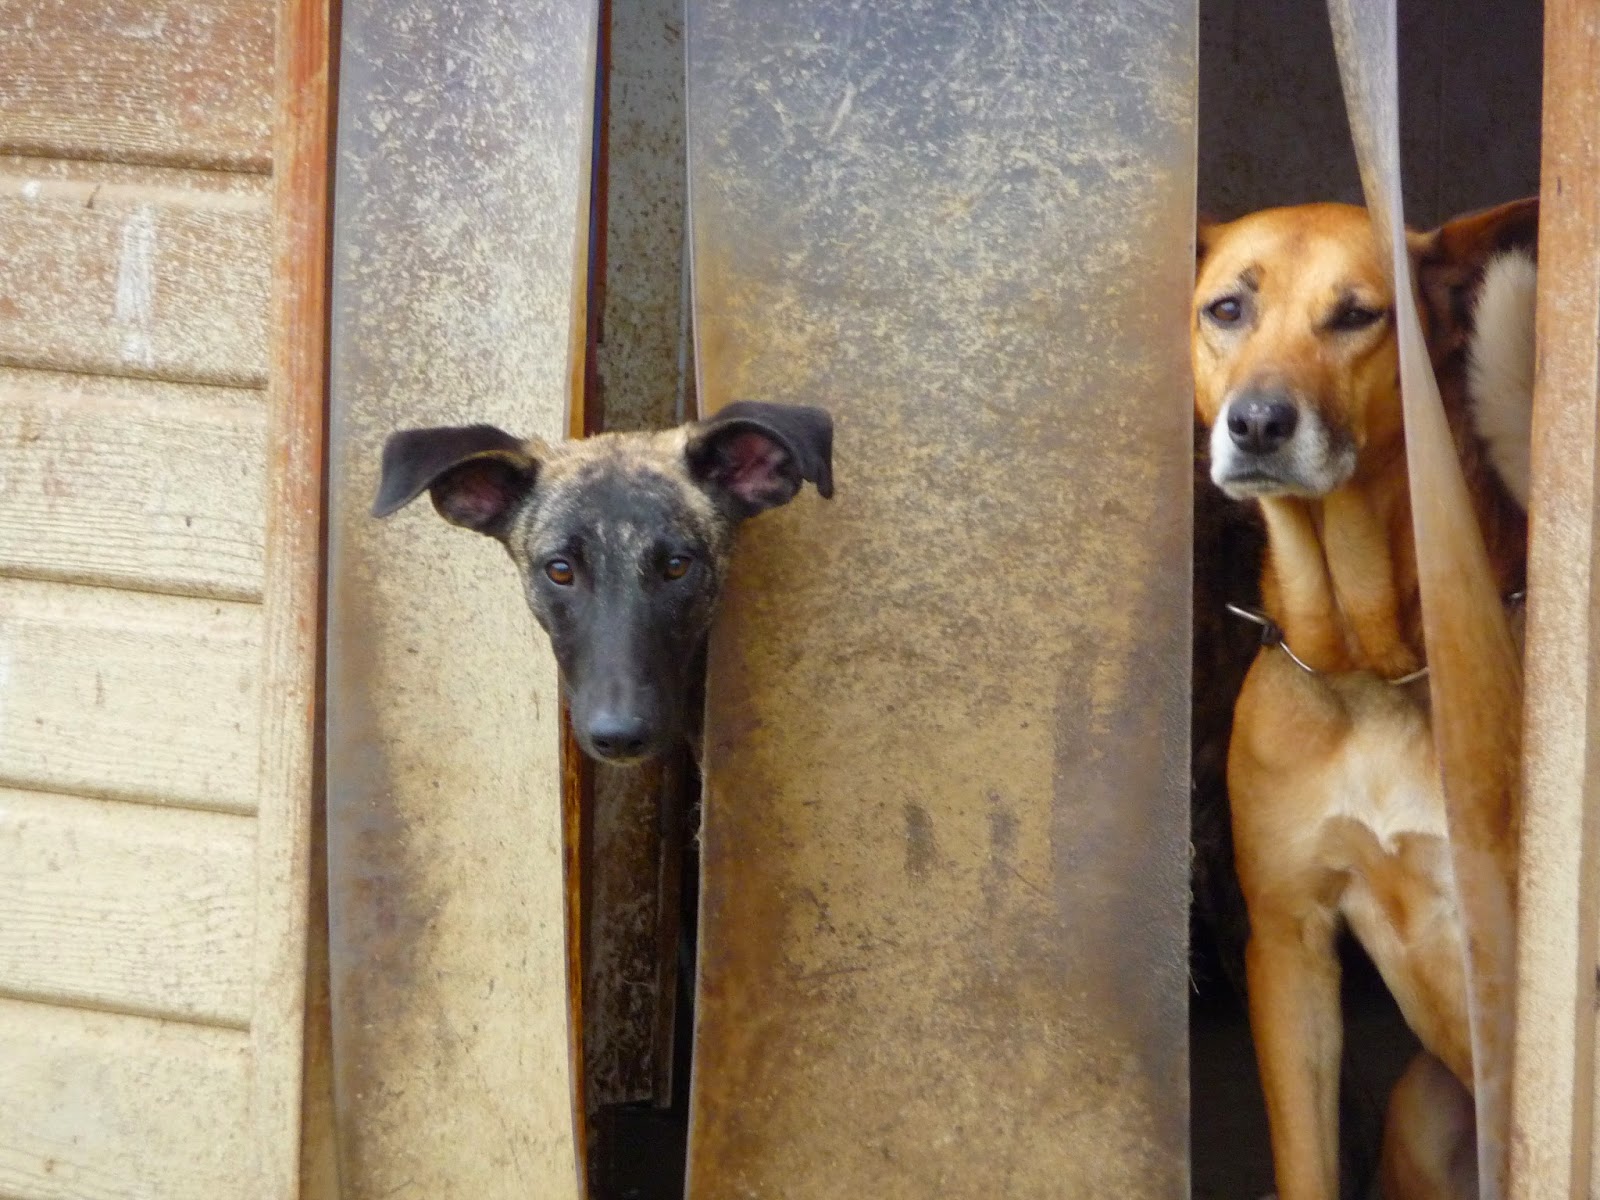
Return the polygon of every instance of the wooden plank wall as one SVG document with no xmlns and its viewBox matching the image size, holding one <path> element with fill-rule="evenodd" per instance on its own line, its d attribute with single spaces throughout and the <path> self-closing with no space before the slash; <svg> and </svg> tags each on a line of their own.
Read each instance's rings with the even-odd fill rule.
<svg viewBox="0 0 1600 1200">
<path fill-rule="evenodd" d="M 325 0 L 0 0 L 0 1195 L 22 1199 L 144 1197 L 159 1200 L 289 1197 L 296 1189 L 321 483 L 327 50 Z"/>
</svg>

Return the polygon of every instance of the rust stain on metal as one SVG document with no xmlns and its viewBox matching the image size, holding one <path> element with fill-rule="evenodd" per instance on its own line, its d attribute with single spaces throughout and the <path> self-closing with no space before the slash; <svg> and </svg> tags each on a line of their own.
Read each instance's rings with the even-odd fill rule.
<svg viewBox="0 0 1600 1200">
<path fill-rule="evenodd" d="M 1194 6 L 1147 5 L 1136 17 L 1109 3 L 1024 11 L 997 5 L 939 12 L 756 0 L 695 0 L 690 9 L 690 143 L 700 381 L 708 412 L 737 397 L 822 403 L 835 413 L 837 498 L 827 506 L 805 498 L 746 529 L 710 657 L 701 948 L 689 1183 L 693 1198 L 1177 1196 L 1186 1188 L 1187 677 L 1190 483 L 1186 313 L 1192 266 Z"/>
</svg>

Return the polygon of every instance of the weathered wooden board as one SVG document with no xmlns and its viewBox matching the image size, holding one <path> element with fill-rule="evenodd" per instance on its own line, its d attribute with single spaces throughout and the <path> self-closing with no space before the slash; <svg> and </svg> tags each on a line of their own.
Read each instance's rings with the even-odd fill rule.
<svg viewBox="0 0 1600 1200">
<path fill-rule="evenodd" d="M 259 600 L 262 591 L 267 407 L 263 395 L 247 391 L 0 368 L 0 573 L 224 599 Z"/>
<path fill-rule="evenodd" d="M 88 163 L 64 177 L 60 170 L 32 173 L 10 159 L 0 171 L 0 364 L 255 387 L 265 384 L 270 227 L 264 180 L 251 193 L 184 187 L 187 173 L 150 171 L 142 178 L 123 169 L 100 179 Z"/>
<path fill-rule="evenodd" d="M 1600 74 L 1600 25 L 1585 0 L 1550 0 L 1545 9 L 1545 56 L 1537 334 L 1537 376 L 1533 432 L 1527 627 L 1523 821 L 1519 890 L 1517 1033 L 1512 1108 L 1512 1197 L 1516 1200 L 1593 1196 L 1596 1188 L 1594 1115 L 1600 1110 L 1595 996 L 1600 943 L 1600 635 L 1593 618 L 1600 598 L 1600 524 L 1600 461 L 1595 448 L 1600 422 L 1600 157 L 1600 108 L 1593 93 Z"/>
<path fill-rule="evenodd" d="M 443 524 L 424 502 L 380 524 L 369 516 L 383 439 L 398 426 L 490 421 L 524 435 L 561 438 L 582 340 L 596 7 L 583 0 L 462 8 L 430 0 L 359 0 L 343 7 L 333 306 L 327 779 L 335 1081 L 346 1200 L 402 1194 L 555 1200 L 578 1194 L 580 1170 L 566 970 L 558 705 L 554 665 L 501 547 Z"/>
<path fill-rule="evenodd" d="M 174 1200 L 290 1200 L 298 1191 L 303 1008 L 319 644 L 330 49 L 328 0 L 0 2 L 0 997 L 0 1196 Z"/>
<path fill-rule="evenodd" d="M 258 800 L 260 607 L 27 581 L 0 579 L 0 663 L 3 667 L 7 702 L 0 709 L 0 785 L 243 813 L 255 812 Z"/>
<path fill-rule="evenodd" d="M 0 999 L 0 1194 L 34 1200 L 259 1200 L 248 1175 L 250 1156 L 244 1121 L 249 1064 L 247 1036 L 235 1031 Z"/>
<path fill-rule="evenodd" d="M 0 994 L 243 1028 L 250 1020 L 255 838 L 254 823 L 241 817 L 0 789 L 0 935 Z"/>
<path fill-rule="evenodd" d="M 272 121 L 273 5 L 253 0 L 0 0 L 0 150 L 14 153 L 264 172 L 269 169 Z"/>
<path fill-rule="evenodd" d="M 262 636 L 259 675 L 261 718 L 252 978 L 251 1071 L 246 1113 L 253 1195 L 285 1200 L 334 1200 L 302 1178 L 301 1113 L 318 1114 L 303 1089 L 305 1058 L 327 1044 L 325 1030 L 308 1033 L 308 946 L 326 947 L 322 937 L 308 938 L 310 920 L 326 921 L 322 887 L 312 885 L 313 847 L 321 842 L 311 826 L 324 815 L 319 801 L 324 629 L 326 378 L 333 94 L 334 0 L 276 0 L 275 25 L 271 291 L 269 306 L 269 411 Z M 326 1075 L 311 1074 L 313 1087 L 326 1082 Z"/>
<path fill-rule="evenodd" d="M 1186 1195 L 1187 704 L 1191 456 L 1186 317 L 1193 267 L 1195 8 L 1193 2 L 863 6 L 844 0 L 690 0 L 689 152 L 697 333 L 704 408 L 747 397 L 825 404 L 837 419 L 834 501 L 801 500 L 745 529 L 710 654 L 700 965 L 689 1165 L 692 1200 Z"/>
</svg>

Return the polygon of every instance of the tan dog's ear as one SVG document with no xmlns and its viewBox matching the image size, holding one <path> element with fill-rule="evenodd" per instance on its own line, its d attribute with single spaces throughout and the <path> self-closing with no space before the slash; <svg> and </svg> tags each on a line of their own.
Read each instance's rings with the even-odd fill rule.
<svg viewBox="0 0 1600 1200">
<path fill-rule="evenodd" d="M 1485 266 L 1496 256 L 1510 251 L 1536 255 L 1539 197 L 1534 196 L 1456 218 L 1428 233 L 1407 233 L 1407 240 L 1430 341 L 1437 357 L 1463 346 L 1471 328 L 1473 303 Z"/>
<path fill-rule="evenodd" d="M 1224 223 L 1210 214 L 1203 212 L 1196 212 L 1196 265 L 1203 261 L 1213 244 L 1217 232 Z"/>
</svg>

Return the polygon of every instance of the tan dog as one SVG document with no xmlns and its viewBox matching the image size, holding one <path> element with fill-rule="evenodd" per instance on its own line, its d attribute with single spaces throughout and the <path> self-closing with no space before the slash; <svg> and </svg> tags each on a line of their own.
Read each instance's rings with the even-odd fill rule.
<svg viewBox="0 0 1600 1200">
<path fill-rule="evenodd" d="M 1251 917 L 1247 962 L 1251 1023 L 1268 1111 L 1279 1200 L 1335 1200 L 1339 1196 L 1337 1095 L 1342 1032 L 1335 935 L 1346 924 L 1366 948 L 1426 1050 L 1395 1090 L 1385 1138 L 1383 1181 L 1389 1197 L 1475 1196 L 1470 1088 L 1473 1080 L 1461 928 L 1450 861 L 1443 796 L 1432 745 L 1390 285 L 1365 210 L 1332 204 L 1271 210 L 1201 229 L 1191 337 L 1197 413 L 1210 431 L 1211 477 L 1227 494 L 1259 501 L 1270 543 L 1262 583 L 1263 606 L 1282 639 L 1260 650 L 1237 702 L 1228 769 L 1237 870 Z M 1469 488 L 1503 595 L 1521 589 L 1525 547 L 1526 453 L 1536 201 L 1522 201 L 1411 238 L 1425 328 Z"/>
</svg>

